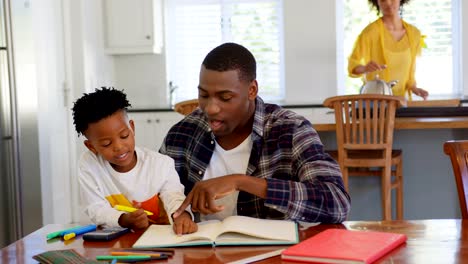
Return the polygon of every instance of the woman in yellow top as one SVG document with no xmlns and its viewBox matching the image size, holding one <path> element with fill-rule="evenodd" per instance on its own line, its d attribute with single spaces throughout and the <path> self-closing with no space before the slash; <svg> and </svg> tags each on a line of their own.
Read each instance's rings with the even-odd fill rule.
<svg viewBox="0 0 468 264">
<path fill-rule="evenodd" d="M 407 96 L 410 101 L 412 98 L 412 93 L 426 100 L 428 95 L 426 90 L 417 87 L 415 79 L 415 72 L 416 56 L 420 54 L 421 50 L 422 37 L 420 31 L 400 18 L 400 8 L 411 0 L 368 0 L 371 5 L 376 8 L 378 14 L 382 13 L 382 17 L 367 26 L 361 33 L 356 41 L 352 54 L 349 58 L 348 69 L 350 77 L 361 77 L 364 73 L 366 80 L 372 80 L 377 76 L 387 82 L 394 80 L 398 80 L 398 82 L 392 89 L 394 95 Z"/>
</svg>

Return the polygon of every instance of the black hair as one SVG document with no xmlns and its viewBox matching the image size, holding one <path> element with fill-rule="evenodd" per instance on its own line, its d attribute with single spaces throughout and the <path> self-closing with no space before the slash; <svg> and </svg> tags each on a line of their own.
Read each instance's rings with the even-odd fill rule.
<svg viewBox="0 0 468 264">
<path fill-rule="evenodd" d="M 369 5 L 377 11 L 377 15 L 380 15 L 380 9 L 378 4 L 378 0 L 368 0 Z M 401 14 L 401 10 L 404 5 L 408 4 L 411 0 L 401 0 L 400 3 L 400 12 Z"/>
<path fill-rule="evenodd" d="M 72 109 L 73 113 L 73 121 L 78 135 L 83 134 L 87 130 L 89 123 L 94 123 L 111 115 L 120 110 L 126 111 L 131 105 L 127 99 L 126 95 L 123 91 L 117 90 L 112 87 L 107 88 L 102 86 L 100 90 L 97 87 L 93 93 L 83 94 L 83 96 L 76 101 Z"/>
<path fill-rule="evenodd" d="M 232 70 L 238 70 L 239 81 L 250 82 L 256 79 L 256 61 L 252 53 L 246 48 L 241 45 L 234 43 L 225 43 L 210 51 L 206 56 L 203 62 L 203 64 L 206 69 L 218 71 L 220 72 Z"/>
</svg>

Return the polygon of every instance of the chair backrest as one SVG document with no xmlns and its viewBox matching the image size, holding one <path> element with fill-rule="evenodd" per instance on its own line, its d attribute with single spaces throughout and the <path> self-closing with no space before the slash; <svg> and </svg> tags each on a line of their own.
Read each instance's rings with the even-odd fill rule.
<svg viewBox="0 0 468 264">
<path fill-rule="evenodd" d="M 468 196 L 468 140 L 452 140 L 444 143 L 444 153 L 448 155 L 451 161 L 456 182 L 458 194 L 462 216 L 463 219 L 468 219 L 467 194 Z"/>
<path fill-rule="evenodd" d="M 406 104 L 405 98 L 397 96 L 372 94 L 362 94 L 358 95 L 350 95 L 338 96 L 327 98 L 324 102 L 324 106 L 334 109 L 335 115 L 338 155 L 346 157 L 345 150 L 387 150 L 391 152 L 393 141 L 393 134 L 395 118 L 395 113 L 397 108 Z"/>
<path fill-rule="evenodd" d="M 198 104 L 198 99 L 192 99 L 190 100 L 182 101 L 176 104 L 175 103 L 174 110 L 177 112 L 186 116 L 187 115 L 188 115 L 192 112 L 198 107 L 199 103 Z"/>
</svg>

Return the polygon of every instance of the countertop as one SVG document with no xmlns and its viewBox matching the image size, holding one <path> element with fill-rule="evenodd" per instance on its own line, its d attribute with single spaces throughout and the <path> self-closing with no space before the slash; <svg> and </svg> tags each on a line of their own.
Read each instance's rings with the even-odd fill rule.
<svg viewBox="0 0 468 264">
<path fill-rule="evenodd" d="M 285 108 L 289 109 L 293 109 L 314 108 L 323 108 L 323 104 L 320 102 L 316 102 L 312 103 L 287 103 L 281 104 L 283 103 L 278 103 L 276 104 L 280 105 Z M 140 113 L 149 112 L 171 112 L 175 110 L 169 106 L 167 107 L 145 108 L 132 108 L 128 109 L 128 112 Z M 468 97 L 464 97 L 460 99 L 462 106 L 468 106 Z"/>
</svg>

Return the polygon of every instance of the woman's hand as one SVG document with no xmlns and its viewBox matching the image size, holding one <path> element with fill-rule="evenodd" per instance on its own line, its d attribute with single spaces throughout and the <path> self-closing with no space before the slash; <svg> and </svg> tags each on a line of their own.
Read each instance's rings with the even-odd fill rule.
<svg viewBox="0 0 468 264">
<path fill-rule="evenodd" d="M 386 69 L 388 67 L 384 64 L 379 64 L 373 61 L 371 61 L 365 65 L 361 65 L 357 66 L 353 69 L 353 74 L 362 74 L 369 73 Z"/>
<path fill-rule="evenodd" d="M 379 64 L 373 61 L 370 61 L 369 63 L 364 66 L 365 68 L 365 72 L 363 73 L 369 73 L 377 71 L 380 71 L 386 69 L 387 66 L 384 64 Z"/>
<path fill-rule="evenodd" d="M 428 95 L 429 95 L 428 91 L 425 90 L 421 88 L 415 87 L 414 88 L 413 86 L 412 91 L 415 95 L 422 97 L 425 100 L 427 100 Z"/>
</svg>

